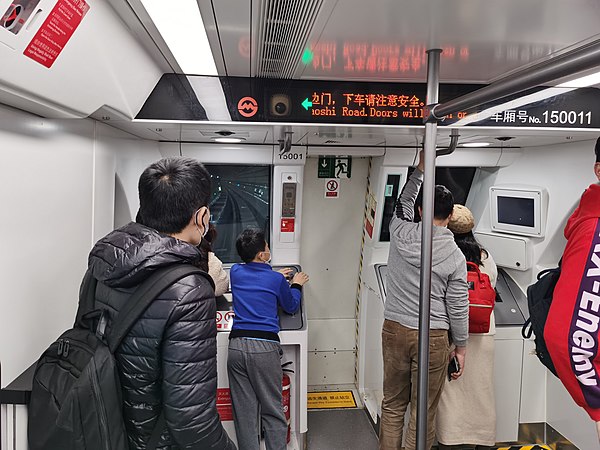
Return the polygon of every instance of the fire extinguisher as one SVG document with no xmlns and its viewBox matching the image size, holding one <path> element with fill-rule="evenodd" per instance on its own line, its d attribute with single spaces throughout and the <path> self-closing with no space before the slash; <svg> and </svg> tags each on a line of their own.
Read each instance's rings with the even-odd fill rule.
<svg viewBox="0 0 600 450">
<path fill-rule="evenodd" d="M 290 361 L 282 364 L 283 375 L 282 382 L 282 403 L 285 416 L 287 424 L 287 443 L 289 444 L 291 436 L 291 413 L 290 409 L 291 391 L 291 381 L 290 377 L 287 372 L 292 373 L 295 371 L 286 367 L 293 363 Z"/>
</svg>

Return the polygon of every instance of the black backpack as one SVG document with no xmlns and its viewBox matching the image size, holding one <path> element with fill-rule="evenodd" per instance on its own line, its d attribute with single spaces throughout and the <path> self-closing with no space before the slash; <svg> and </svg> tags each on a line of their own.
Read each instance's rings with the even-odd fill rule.
<svg viewBox="0 0 600 450">
<path fill-rule="evenodd" d="M 537 281 L 528 287 L 527 292 L 527 296 L 529 312 L 530 317 L 526 320 L 522 328 L 522 334 L 523 338 L 528 339 L 534 334 L 535 349 L 536 354 L 541 363 L 545 366 L 556 376 L 558 375 L 547 348 L 544 338 L 544 329 L 549 312 L 555 287 L 561 272 L 561 260 L 558 267 L 541 271 L 537 276 Z"/>
<path fill-rule="evenodd" d="M 174 265 L 157 271 L 138 287 L 124 307 L 110 324 L 106 311 L 94 310 L 97 281 L 88 270 L 83 280 L 79 295 L 79 305 L 75 326 L 66 331 L 42 354 L 36 365 L 28 411 L 28 441 L 30 450 L 128 450 L 129 446 L 122 414 L 121 388 L 114 355 L 122 340 L 141 315 L 158 295 L 178 280 L 192 274 L 201 274 L 213 283 L 208 274 L 191 265 Z M 161 414 L 146 448 L 155 449 L 165 425 L 165 418 Z"/>
</svg>

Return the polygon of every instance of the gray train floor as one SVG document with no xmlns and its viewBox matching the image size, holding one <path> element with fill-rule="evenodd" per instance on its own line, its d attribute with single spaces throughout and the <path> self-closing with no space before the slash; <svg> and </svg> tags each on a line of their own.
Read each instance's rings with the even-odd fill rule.
<svg viewBox="0 0 600 450">
<path fill-rule="evenodd" d="M 308 411 L 307 450 L 369 450 L 378 448 L 378 439 L 364 409 L 337 409 Z"/>
<path fill-rule="evenodd" d="M 361 408 L 353 409 L 337 409 L 308 411 L 308 417 L 307 450 L 378 450 L 378 438 L 365 410 Z M 488 449 L 493 450 L 499 447 L 484 447 L 478 446 L 478 450 Z M 437 444 L 431 448 L 437 450 Z M 510 445 L 501 445 L 504 449 Z M 522 446 L 517 444 L 514 448 L 519 448 Z M 533 446 L 533 450 L 541 447 Z"/>
</svg>

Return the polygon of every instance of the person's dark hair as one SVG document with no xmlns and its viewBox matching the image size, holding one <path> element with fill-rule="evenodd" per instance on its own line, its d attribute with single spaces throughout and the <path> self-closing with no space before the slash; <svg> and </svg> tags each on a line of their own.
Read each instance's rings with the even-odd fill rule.
<svg viewBox="0 0 600 450">
<path fill-rule="evenodd" d="M 243 261 L 247 263 L 252 261 L 258 253 L 264 251 L 266 247 L 265 233 L 262 230 L 254 228 L 250 228 L 243 231 L 238 237 L 236 241 L 236 247 L 238 254 Z"/>
<path fill-rule="evenodd" d="M 208 270 L 208 255 L 211 251 L 214 253 L 212 245 L 216 239 L 217 233 L 214 225 L 211 221 L 209 224 L 209 230 L 198 245 L 197 247 L 201 255 L 199 267 L 203 270 L 207 272 Z"/>
<path fill-rule="evenodd" d="M 153 228 L 162 233 L 171 234 L 180 232 L 187 226 L 195 212 L 200 208 L 208 205 L 211 192 L 211 186 L 210 175 L 201 163 L 191 158 L 172 157 L 161 160 L 149 166 L 141 175 L 138 184 L 140 208 L 135 220 L 146 226 Z M 198 218 L 199 223 L 202 218 Z"/>
<path fill-rule="evenodd" d="M 215 225 L 211 222 L 209 224 L 209 228 L 205 236 L 204 235 L 204 240 L 205 240 L 209 243 L 211 248 L 215 241 L 217 237 L 218 233 L 217 233 Z"/>
<path fill-rule="evenodd" d="M 453 211 L 454 203 L 454 197 L 451 191 L 442 185 L 436 185 L 434 193 L 434 218 L 437 220 L 444 220 L 448 218 Z M 421 187 L 414 206 L 422 208 L 423 196 L 423 190 Z"/>
<path fill-rule="evenodd" d="M 208 273 L 209 268 L 208 267 L 208 261 L 210 249 L 209 244 L 203 239 L 197 247 L 200 253 L 200 257 L 197 262 L 197 267 L 204 271 Z"/>
<path fill-rule="evenodd" d="M 455 234 L 454 238 L 457 245 L 464 255 L 467 262 L 472 262 L 480 266 L 482 265 L 482 252 L 487 256 L 488 254 L 486 250 L 482 247 L 475 238 L 471 231 L 463 234 Z"/>
<path fill-rule="evenodd" d="M 600 164 L 600 138 L 598 138 L 596 142 L 595 148 L 596 162 L 599 162 Z"/>
</svg>

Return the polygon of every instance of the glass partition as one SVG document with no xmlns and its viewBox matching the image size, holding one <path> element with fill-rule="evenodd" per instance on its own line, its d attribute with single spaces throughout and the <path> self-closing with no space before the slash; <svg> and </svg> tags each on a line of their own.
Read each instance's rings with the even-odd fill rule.
<svg viewBox="0 0 600 450">
<path fill-rule="evenodd" d="M 252 227 L 263 229 L 267 240 L 269 242 L 271 187 L 271 166 L 235 165 L 220 165 L 206 164 L 205 166 L 211 175 L 212 187 L 212 194 L 210 202 L 211 220 L 217 229 L 217 237 L 213 244 L 213 249 L 215 253 L 223 263 L 232 263 L 241 261 L 235 247 L 236 238 L 245 228 Z"/>
</svg>

